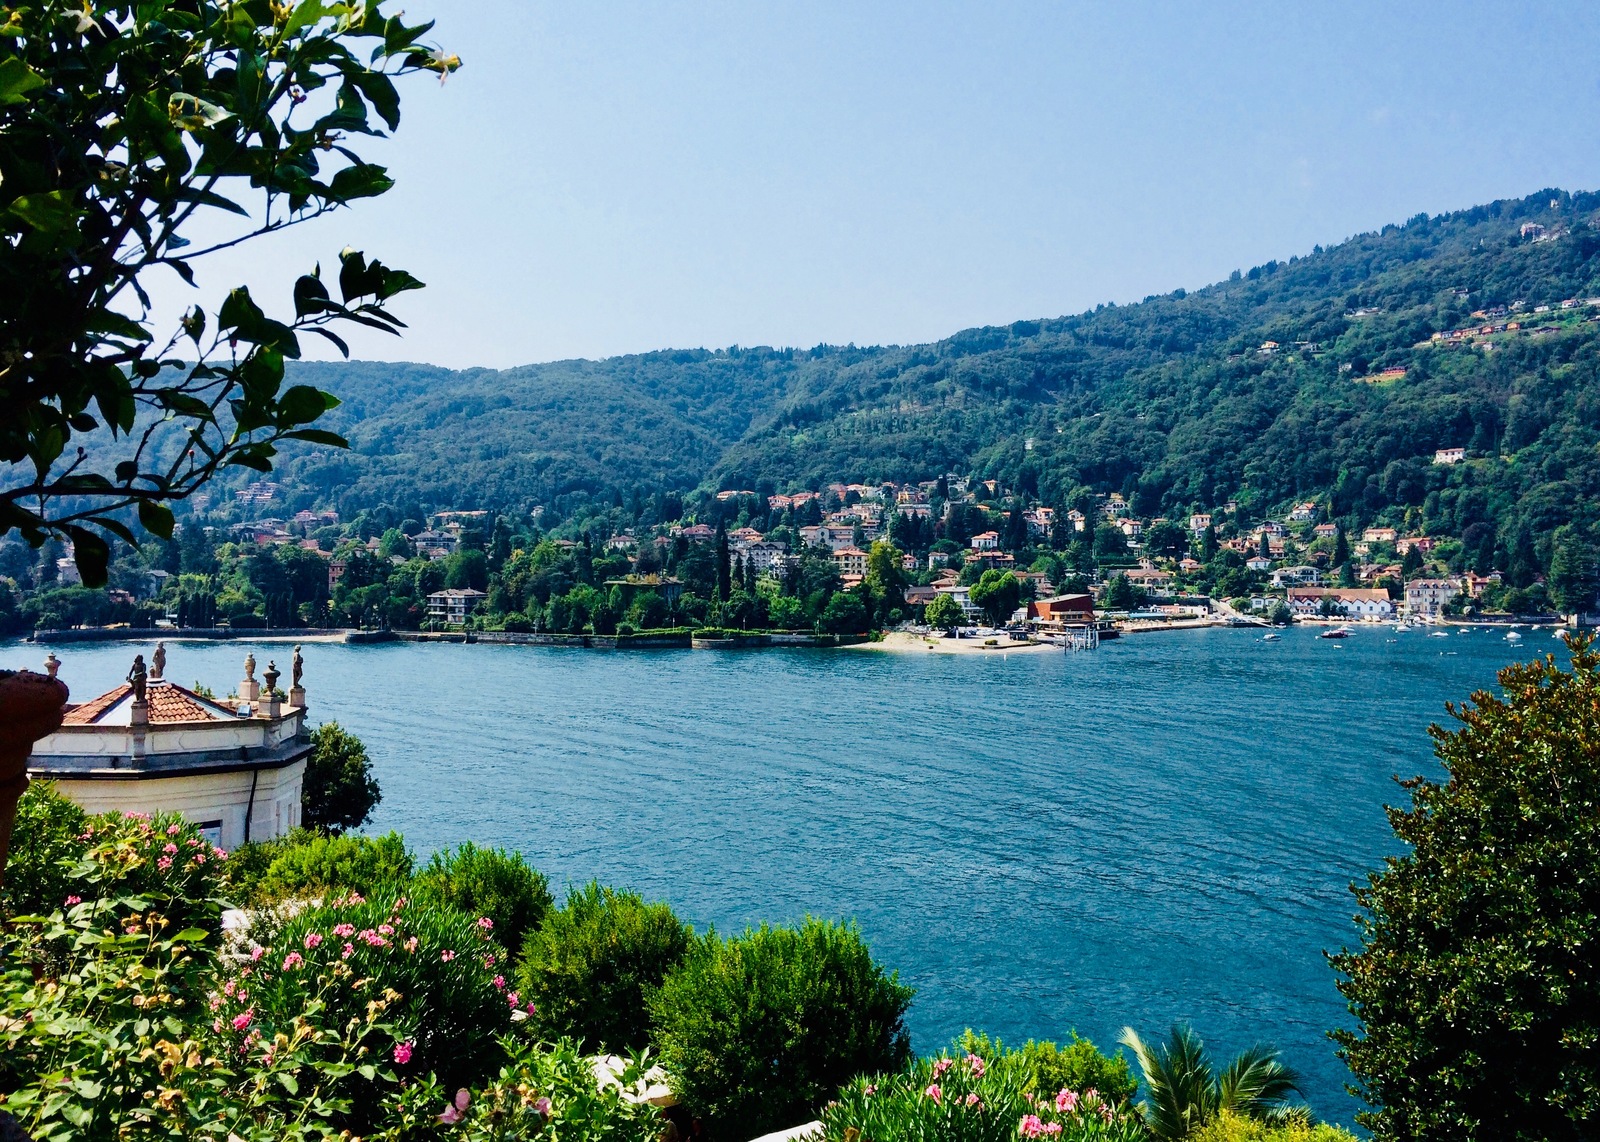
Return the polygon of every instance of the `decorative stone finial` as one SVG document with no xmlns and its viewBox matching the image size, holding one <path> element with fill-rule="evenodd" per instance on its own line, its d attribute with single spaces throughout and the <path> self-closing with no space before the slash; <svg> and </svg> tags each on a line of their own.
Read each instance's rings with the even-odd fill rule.
<svg viewBox="0 0 1600 1142">
<path fill-rule="evenodd" d="M 270 694 L 276 690 L 278 682 L 281 676 L 274 663 L 270 659 L 267 668 L 263 675 L 263 680 L 266 690 Z"/>
<path fill-rule="evenodd" d="M 126 680 L 131 684 L 135 703 L 141 705 L 146 703 L 147 672 L 146 665 L 142 654 L 138 654 L 135 658 L 131 669 Z"/>
<path fill-rule="evenodd" d="M 44 664 L 49 678 L 56 679 L 61 664 L 60 660 L 52 651 L 47 657 Z"/>
<path fill-rule="evenodd" d="M 158 680 L 163 678 L 166 661 L 165 641 L 158 641 L 152 656 L 150 675 L 152 679 Z"/>
</svg>

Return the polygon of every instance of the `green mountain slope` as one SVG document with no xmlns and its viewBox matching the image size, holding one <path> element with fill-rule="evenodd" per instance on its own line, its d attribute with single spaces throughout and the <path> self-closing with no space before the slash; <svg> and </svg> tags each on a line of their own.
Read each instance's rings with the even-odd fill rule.
<svg viewBox="0 0 1600 1142">
<path fill-rule="evenodd" d="M 1079 488 L 1126 491 L 1141 512 L 1170 514 L 1234 497 L 1262 508 L 1301 498 L 1328 497 L 1336 513 L 1357 524 L 1401 514 L 1456 535 L 1481 524 L 1507 549 L 1544 542 L 1556 525 L 1600 519 L 1600 380 L 1596 374 L 1597 308 L 1560 309 L 1562 300 L 1600 295 L 1600 195 L 1548 192 L 1391 227 L 1208 287 L 1063 318 L 968 330 L 936 344 L 891 348 L 666 352 L 491 372 L 364 364 L 301 367 L 344 399 L 353 453 L 291 457 L 285 475 L 308 496 L 356 506 L 381 502 L 517 508 L 570 492 L 601 493 L 634 486 L 811 488 L 827 481 L 926 478 L 943 470 L 976 471 L 1060 505 Z M 1461 348 L 1429 341 L 1438 331 L 1509 322 L 1556 331 L 1507 330 Z M 1430 464 L 1434 449 L 1461 446 L 1477 458 L 1451 469 Z M 1471 314 L 1523 304 L 1494 319 Z"/>
</svg>

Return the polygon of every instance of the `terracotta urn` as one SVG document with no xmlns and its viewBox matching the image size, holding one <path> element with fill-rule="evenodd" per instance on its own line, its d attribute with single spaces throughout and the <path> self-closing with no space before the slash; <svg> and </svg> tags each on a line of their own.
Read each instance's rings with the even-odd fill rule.
<svg viewBox="0 0 1600 1142">
<path fill-rule="evenodd" d="M 68 687 L 58 679 L 28 671 L 0 671 L 0 879 L 3 879 L 17 804 L 28 783 L 26 764 L 35 742 L 61 726 L 69 693 Z"/>
</svg>

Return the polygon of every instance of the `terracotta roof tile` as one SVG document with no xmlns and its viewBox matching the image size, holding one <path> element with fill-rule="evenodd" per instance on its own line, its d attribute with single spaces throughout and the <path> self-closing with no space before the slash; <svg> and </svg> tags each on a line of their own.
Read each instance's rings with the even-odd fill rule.
<svg viewBox="0 0 1600 1142">
<path fill-rule="evenodd" d="M 84 725 L 93 723 L 119 701 L 130 693 L 131 686 L 125 683 L 90 701 L 70 707 L 63 720 L 64 725 Z"/>
<path fill-rule="evenodd" d="M 148 718 L 150 724 L 166 724 L 184 722 L 232 720 L 227 711 L 180 686 L 165 680 L 152 680 L 147 687 Z M 64 725 L 93 725 L 131 693 L 131 685 L 124 683 L 114 689 L 90 701 L 71 708 L 64 718 Z"/>
</svg>

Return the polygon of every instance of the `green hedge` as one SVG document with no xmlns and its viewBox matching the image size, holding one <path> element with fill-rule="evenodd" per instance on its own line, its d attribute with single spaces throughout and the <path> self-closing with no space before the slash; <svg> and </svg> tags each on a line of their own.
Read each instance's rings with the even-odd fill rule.
<svg viewBox="0 0 1600 1142">
<path fill-rule="evenodd" d="M 797 928 L 763 926 L 727 940 L 710 932 L 667 979 L 651 1003 L 663 1063 L 688 1111 L 705 1120 L 712 1138 L 743 1139 L 812 1119 L 846 1081 L 859 1074 L 900 1070 L 909 1057 L 909 1035 L 902 1020 L 914 992 L 874 962 L 857 928 L 810 918 Z"/>
<path fill-rule="evenodd" d="M 547 1037 L 571 1037 L 594 1049 L 602 1047 L 614 1052 L 643 1049 L 651 1039 L 650 999 L 689 949 L 694 934 L 665 903 L 648 903 L 635 893 L 615 890 L 594 883 L 570 890 L 567 901 L 525 939 L 517 977 L 519 992 L 532 1003 L 535 1028 Z"/>
<path fill-rule="evenodd" d="M 447 848 L 433 854 L 428 864 L 415 875 L 413 893 L 420 904 L 444 903 L 469 914 L 488 918 L 492 924 L 492 935 L 507 951 L 518 952 L 527 934 L 541 924 L 553 904 L 545 876 L 531 867 L 520 853 L 494 848 L 481 848 L 466 841 L 453 850 Z"/>
<path fill-rule="evenodd" d="M 380 885 L 408 880 L 413 873 L 413 860 L 398 832 L 376 837 L 356 835 L 327 836 L 301 829 L 283 838 L 239 847 L 228 864 L 225 890 L 234 903 L 246 907 L 268 904 L 285 899 L 317 896 L 339 889 L 366 892 Z"/>
</svg>

